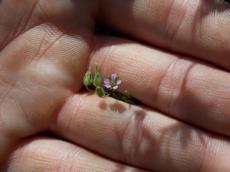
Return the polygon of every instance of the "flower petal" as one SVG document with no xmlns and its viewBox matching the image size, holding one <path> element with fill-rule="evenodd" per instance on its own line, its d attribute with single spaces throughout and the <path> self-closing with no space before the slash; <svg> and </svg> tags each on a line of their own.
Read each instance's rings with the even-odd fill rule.
<svg viewBox="0 0 230 172">
<path fill-rule="evenodd" d="M 112 81 L 113 80 L 116 80 L 118 78 L 118 74 L 117 73 L 113 73 L 111 76 Z"/>
<path fill-rule="evenodd" d="M 104 84 L 104 87 L 109 89 L 110 87 L 111 89 L 111 85 L 109 84 Z"/>
<path fill-rule="evenodd" d="M 110 80 L 109 79 L 105 79 L 104 82 L 104 84 L 110 84 Z"/>
<path fill-rule="evenodd" d="M 113 87 L 113 90 L 117 90 L 118 89 L 118 85 L 117 85 Z"/>
<path fill-rule="evenodd" d="M 122 80 L 117 80 L 116 85 L 120 85 L 122 82 Z"/>
</svg>

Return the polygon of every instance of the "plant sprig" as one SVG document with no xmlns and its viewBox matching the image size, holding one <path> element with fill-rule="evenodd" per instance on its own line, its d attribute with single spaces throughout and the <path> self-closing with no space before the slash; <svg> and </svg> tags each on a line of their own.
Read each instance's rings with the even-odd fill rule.
<svg viewBox="0 0 230 172">
<path fill-rule="evenodd" d="M 122 80 L 120 80 L 118 75 L 117 73 L 113 73 L 110 78 L 103 79 L 100 73 L 99 67 L 97 65 L 94 73 L 92 73 L 90 68 L 87 70 L 85 74 L 83 79 L 83 83 L 87 90 L 90 91 L 95 91 L 96 95 L 97 95 L 100 97 L 105 97 L 109 96 L 114 98 L 125 102 L 131 104 L 137 104 L 139 103 L 138 100 L 131 96 L 126 90 L 124 94 L 123 94 L 117 91 L 122 82 Z"/>
</svg>

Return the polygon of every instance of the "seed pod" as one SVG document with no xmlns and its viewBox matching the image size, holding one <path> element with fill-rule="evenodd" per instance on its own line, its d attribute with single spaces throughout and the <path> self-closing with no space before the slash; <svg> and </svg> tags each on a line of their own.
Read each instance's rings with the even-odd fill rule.
<svg viewBox="0 0 230 172">
<path fill-rule="evenodd" d="M 98 87 L 102 87 L 102 78 L 100 74 L 98 66 L 96 66 L 96 68 L 93 81 L 93 85 L 97 88 Z"/>
<path fill-rule="evenodd" d="M 83 84 L 87 87 L 91 85 L 92 83 L 91 72 L 89 69 L 85 74 L 83 81 Z"/>
<path fill-rule="evenodd" d="M 96 87 L 96 91 L 95 89 L 96 94 L 100 97 L 105 97 L 106 95 L 106 94 L 103 88 L 101 87 Z"/>
</svg>

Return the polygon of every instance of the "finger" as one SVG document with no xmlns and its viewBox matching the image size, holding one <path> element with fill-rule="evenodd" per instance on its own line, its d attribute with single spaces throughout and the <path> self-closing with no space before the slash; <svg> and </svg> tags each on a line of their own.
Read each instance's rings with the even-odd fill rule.
<svg viewBox="0 0 230 172">
<path fill-rule="evenodd" d="M 207 133 L 156 112 L 135 106 L 122 103 L 110 98 L 100 98 L 94 95 L 83 95 L 81 96 L 75 96 L 68 100 L 58 116 L 55 128 L 53 125 L 53 130 L 60 135 L 76 143 L 116 160 L 120 161 L 142 168 L 152 170 L 168 172 L 175 171 L 184 171 L 188 172 L 201 171 L 207 171 L 211 172 L 220 171 L 226 171 L 230 170 L 229 161 L 230 147 L 229 140 L 224 139 L 213 136 Z"/>
<path fill-rule="evenodd" d="M 229 124 L 230 118 L 229 114 L 230 82 L 230 77 L 229 73 L 218 70 L 210 66 L 175 55 L 162 52 L 158 50 L 146 47 L 136 43 L 121 39 L 116 39 L 105 37 L 97 40 L 98 44 L 91 58 L 91 66 L 98 64 L 104 77 L 109 77 L 111 73 L 115 72 L 118 73 L 123 82 L 120 90 L 126 90 L 132 95 L 147 105 L 156 108 L 165 113 L 177 118 L 205 129 L 209 130 L 230 136 L 230 132 Z"/>
<path fill-rule="evenodd" d="M 8 166 L 7 171 L 10 172 L 21 172 L 28 171 L 39 172 L 62 171 L 74 172 L 78 171 L 82 171 L 89 172 L 93 171 L 97 172 L 108 171 L 140 172 L 145 170 L 134 168 L 121 164 L 111 161 L 77 146 L 74 145 L 67 142 L 62 141 L 54 139 L 46 138 L 37 138 L 28 143 L 27 143 L 15 151 L 11 156 Z"/>
<path fill-rule="evenodd" d="M 143 41 L 171 50 L 191 55 L 216 64 L 226 68 L 229 70 L 230 68 L 229 58 L 230 54 L 230 16 L 229 18 L 230 10 L 230 5 L 221 1 L 193 0 L 195 1 L 177 0 L 165 0 L 161 1 L 155 0 L 136 0 L 124 1 L 120 0 L 116 1 L 110 0 L 101 0 L 99 14 L 99 20 L 106 24 Z"/>
<path fill-rule="evenodd" d="M 0 54 L 0 106 L 1 112 L 0 119 L 0 162 L 4 155 L 9 149 L 11 144 L 17 142 L 19 138 L 23 138 L 46 129 L 50 121 L 65 101 L 67 97 L 71 96 L 75 91 L 79 91 L 82 85 L 82 77 L 86 68 L 89 54 L 90 39 L 92 34 L 91 29 L 91 16 L 87 1 L 78 1 L 76 4 L 71 1 L 64 1 L 49 1 L 49 5 L 44 1 L 39 1 L 38 7 L 33 12 L 34 16 L 30 19 L 34 21 L 33 17 L 42 17 L 38 10 L 44 10 L 42 14 L 47 14 L 42 24 L 39 24 L 22 33 L 2 50 Z M 6 0 L 0 5 L 4 5 L 8 4 L 12 9 L 16 8 L 15 4 L 12 4 L 12 0 Z M 26 2 L 25 7 L 31 2 L 23 0 L 19 2 Z M 81 7 L 85 10 L 76 10 Z M 77 22 L 72 22 L 74 17 Z M 62 17 L 66 18 L 63 22 Z"/>
</svg>

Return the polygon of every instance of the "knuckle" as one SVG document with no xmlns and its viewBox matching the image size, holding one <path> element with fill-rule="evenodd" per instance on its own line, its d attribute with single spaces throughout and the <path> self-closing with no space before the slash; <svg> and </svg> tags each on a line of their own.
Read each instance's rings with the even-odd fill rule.
<svg viewBox="0 0 230 172">
<path fill-rule="evenodd" d="M 193 62 L 186 60 L 178 58 L 179 59 L 174 60 L 165 70 L 164 74 L 162 76 L 159 80 L 159 82 L 156 94 L 159 102 L 160 108 L 164 108 L 167 114 L 168 113 L 172 113 L 174 107 L 177 102 L 186 88 L 186 84 L 190 73 L 195 64 L 195 62 Z"/>
<path fill-rule="evenodd" d="M 167 11 L 166 12 L 166 32 L 168 36 L 171 41 L 174 41 L 178 32 L 179 32 L 180 28 L 184 21 L 186 16 L 186 14 L 188 10 L 187 6 L 189 6 L 188 3 L 190 1 L 184 0 L 180 1 L 176 0 L 172 0 L 172 1 Z"/>
</svg>

